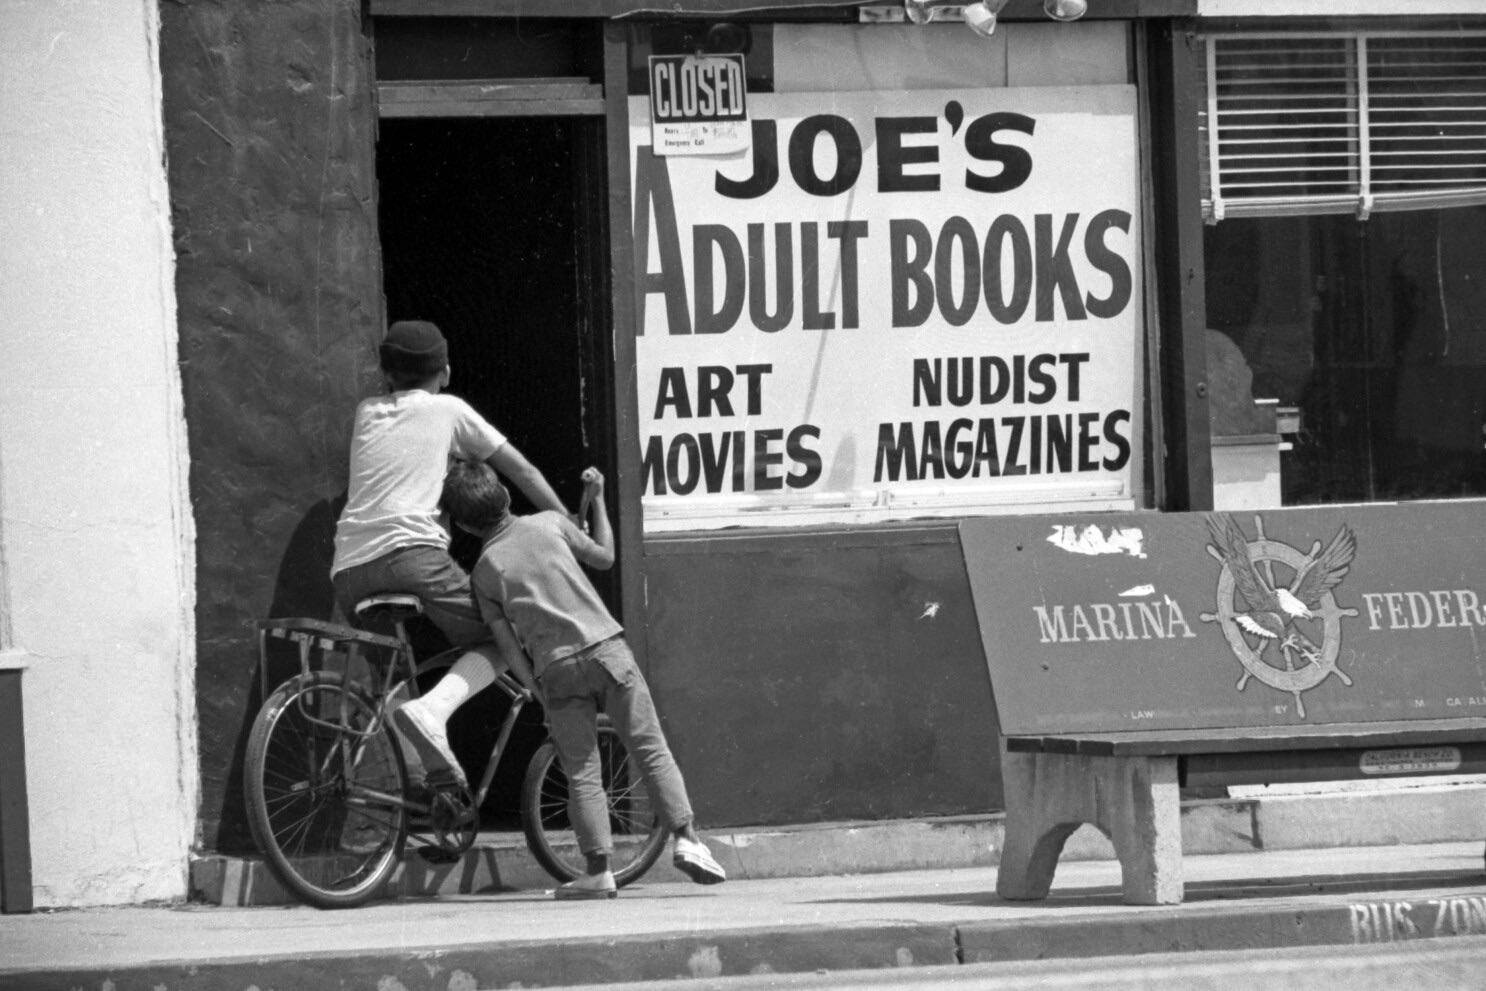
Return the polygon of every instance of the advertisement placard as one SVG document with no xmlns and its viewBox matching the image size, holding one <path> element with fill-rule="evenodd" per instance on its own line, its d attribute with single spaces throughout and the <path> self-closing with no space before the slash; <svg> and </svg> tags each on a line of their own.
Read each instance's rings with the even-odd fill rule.
<svg viewBox="0 0 1486 991">
<path fill-rule="evenodd" d="M 1475 540 L 1486 502 L 1465 500 L 1427 504 L 1324 506 L 1241 512 L 1066 515 L 964 520 L 958 528 L 1003 733 L 1023 735 L 1257 727 L 1295 727 L 1486 716 L 1486 670 L 1480 649 L 1486 624 L 1486 568 Z M 1373 753 L 1360 766 L 1364 775 L 1447 769 L 1461 757 L 1445 747 Z"/>
<path fill-rule="evenodd" d="M 750 148 L 734 155 L 657 155 L 648 99 L 631 99 L 639 424 L 647 530 L 996 513 L 1049 504 L 1085 509 L 1131 508 L 1139 455 L 1138 360 L 1142 308 L 1135 89 L 1129 85 L 995 90 L 750 94 Z"/>
</svg>

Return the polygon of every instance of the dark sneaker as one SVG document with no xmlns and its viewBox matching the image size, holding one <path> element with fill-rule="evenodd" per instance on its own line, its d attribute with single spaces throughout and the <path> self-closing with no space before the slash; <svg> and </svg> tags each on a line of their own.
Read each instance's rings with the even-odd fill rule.
<svg viewBox="0 0 1486 991">
<path fill-rule="evenodd" d="M 726 879 L 725 871 L 712 856 L 705 844 L 677 836 L 674 844 L 673 865 L 688 876 L 695 883 L 707 885 L 723 883 Z"/>
<path fill-rule="evenodd" d="M 416 751 L 430 777 L 440 770 L 447 770 L 461 787 L 468 788 L 467 779 L 463 770 L 448 743 L 444 728 L 425 709 L 419 700 L 415 699 L 401 705 L 393 714 L 393 724 L 404 738 Z"/>
<path fill-rule="evenodd" d="M 617 886 L 612 871 L 606 871 L 600 874 L 592 875 L 586 874 L 555 889 L 553 897 L 557 900 L 590 900 L 614 898 L 617 894 Z"/>
</svg>

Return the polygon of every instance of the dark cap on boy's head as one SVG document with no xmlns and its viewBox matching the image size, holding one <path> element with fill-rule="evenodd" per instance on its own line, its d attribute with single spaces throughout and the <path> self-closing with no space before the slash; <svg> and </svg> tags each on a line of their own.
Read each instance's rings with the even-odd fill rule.
<svg viewBox="0 0 1486 991">
<path fill-rule="evenodd" d="M 418 320 L 395 321 L 390 327 L 379 349 L 380 366 L 386 371 L 431 376 L 442 370 L 448 363 L 448 351 L 445 339 L 437 326 L 433 322 Z"/>
</svg>

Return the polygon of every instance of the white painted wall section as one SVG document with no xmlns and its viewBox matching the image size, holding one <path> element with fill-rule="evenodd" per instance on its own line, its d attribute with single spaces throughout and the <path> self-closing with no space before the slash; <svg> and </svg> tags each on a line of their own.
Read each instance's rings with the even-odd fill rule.
<svg viewBox="0 0 1486 991">
<path fill-rule="evenodd" d="M 1312 17 L 1395 16 L 1406 18 L 1420 16 L 1486 14 L 1486 0 L 1198 0 L 1198 15 L 1202 17 L 1272 17 L 1299 16 Z"/>
<path fill-rule="evenodd" d="M 174 277 L 162 120 L 157 8 L 154 0 L 0 0 L 0 329 L 0 578 L 8 653 L 25 661 L 23 681 L 34 898 L 37 907 L 121 904 L 184 897 L 195 824 L 198 784 L 194 695 L 193 532 L 186 492 L 187 448 L 176 352 Z"/>
<path fill-rule="evenodd" d="M 960 23 L 852 26 L 780 23 L 773 28 L 775 92 L 855 91 L 1024 86 L 1066 86 L 1129 82 L 1128 27 L 1120 22 L 1089 21 L 1076 24 L 1014 23 L 1002 26 L 989 38 L 980 38 Z"/>
</svg>

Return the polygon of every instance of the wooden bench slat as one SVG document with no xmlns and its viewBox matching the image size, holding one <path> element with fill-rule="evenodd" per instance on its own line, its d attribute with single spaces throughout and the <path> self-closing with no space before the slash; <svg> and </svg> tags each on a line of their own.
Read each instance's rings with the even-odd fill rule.
<svg viewBox="0 0 1486 991">
<path fill-rule="evenodd" d="M 1486 718 L 1466 717 L 1442 720 L 1415 720 L 1280 727 L 1276 726 L 1220 730 L 1211 729 L 1138 731 L 1115 733 L 1023 735 L 1005 737 L 1007 749 L 1016 752 L 1035 752 L 1113 756 L 1174 756 L 1209 753 L 1235 753 L 1290 749 L 1307 750 L 1345 748 L 1396 747 L 1469 742 L 1486 738 Z"/>
<path fill-rule="evenodd" d="M 1294 750 L 1193 754 L 1180 756 L 1180 779 L 1186 787 L 1227 786 L 1355 780 L 1385 781 L 1390 778 L 1427 776 L 1442 774 L 1468 775 L 1486 773 L 1486 742 L 1445 742 L 1436 737 L 1424 746 L 1383 746 L 1321 750 Z"/>
</svg>

